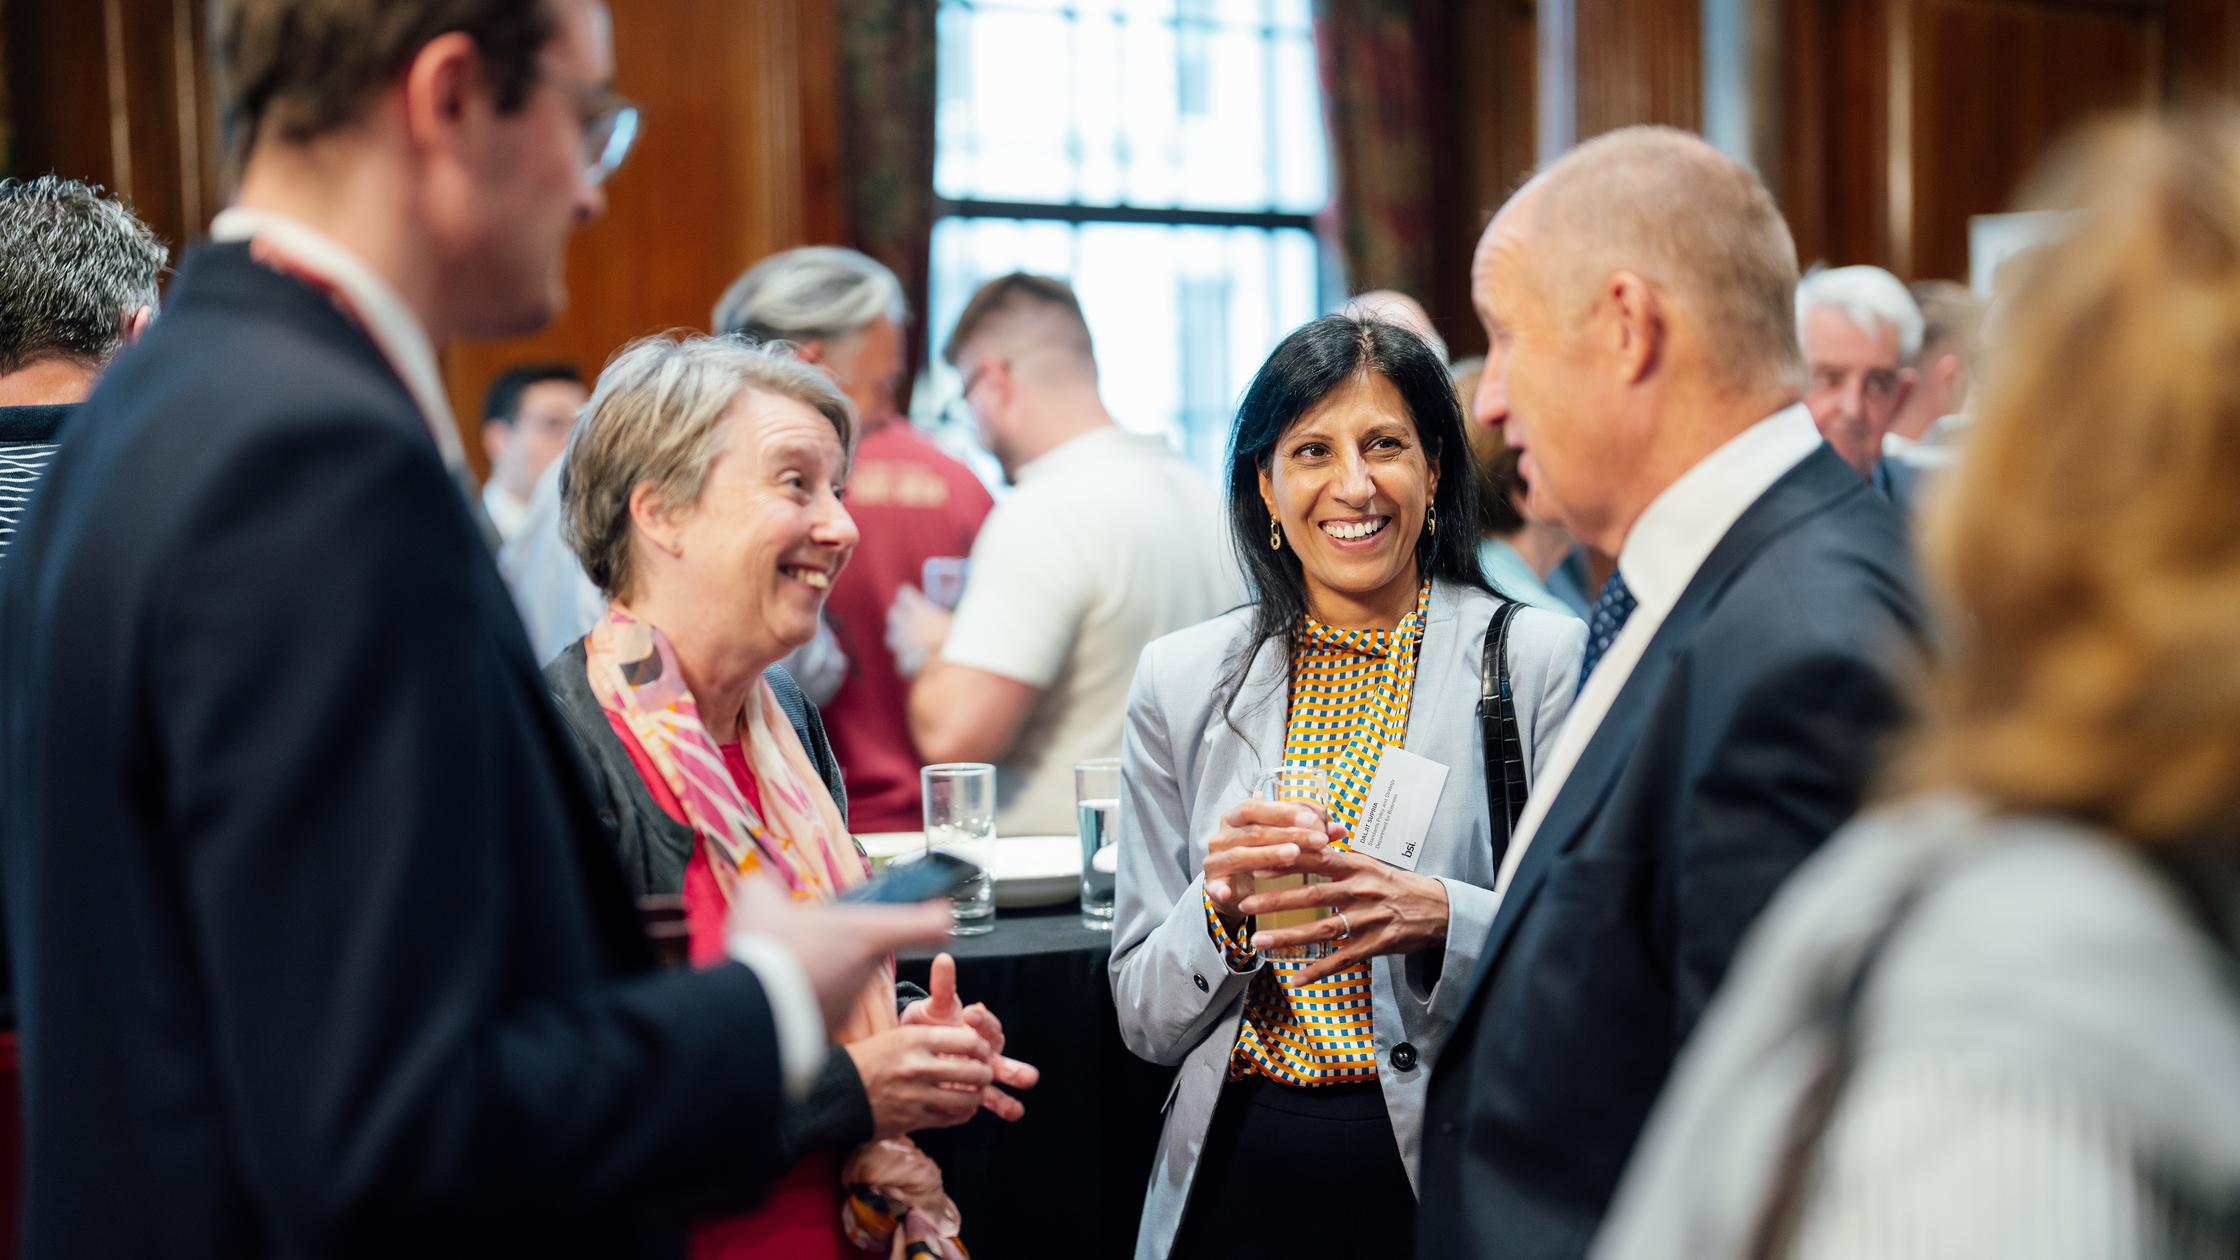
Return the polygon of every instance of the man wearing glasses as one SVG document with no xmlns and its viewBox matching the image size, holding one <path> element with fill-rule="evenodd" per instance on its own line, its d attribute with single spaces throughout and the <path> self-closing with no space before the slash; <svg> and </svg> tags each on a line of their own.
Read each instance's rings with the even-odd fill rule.
<svg viewBox="0 0 2240 1260">
<path fill-rule="evenodd" d="M 1810 376 L 1806 403 L 1820 432 L 1837 453 L 1900 509 L 1910 507 L 1915 485 L 1910 467 L 1883 458 L 1884 438 L 1903 409 L 1916 382 L 1912 362 L 1923 336 L 1923 317 L 1906 287 L 1891 272 L 1864 265 L 1814 271 L 1800 282 L 1796 298 L 1799 338 Z"/>
<path fill-rule="evenodd" d="M 787 1095 L 817 1078 L 830 1055 L 826 1033 L 892 948 L 941 937 L 944 908 L 796 909 L 759 887 L 744 890 L 725 965 L 659 973 L 599 829 L 587 787 L 462 493 L 463 458 L 436 364 L 439 344 L 534 331 L 561 309 L 563 242 L 603 208 L 598 185 L 627 151 L 636 113 L 611 94 L 608 16 L 597 0 L 219 0 L 212 29 L 240 191 L 169 292 L 165 318 L 102 382 L 44 484 L 21 563 L 0 576 L 0 840 L 23 1045 L 23 1255 L 678 1254 L 689 1215 L 744 1210 L 792 1159 L 779 1140 Z"/>
</svg>

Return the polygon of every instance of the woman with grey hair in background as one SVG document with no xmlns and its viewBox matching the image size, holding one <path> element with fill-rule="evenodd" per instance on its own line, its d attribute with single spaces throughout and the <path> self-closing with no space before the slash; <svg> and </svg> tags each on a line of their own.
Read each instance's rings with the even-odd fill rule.
<svg viewBox="0 0 2240 1260">
<path fill-rule="evenodd" d="M 806 247 L 771 256 L 746 272 L 726 292 L 715 310 L 716 331 L 797 345 L 801 359 L 823 367 L 855 405 L 862 424 L 848 505 L 862 532 L 856 555 L 826 601 L 826 623 L 842 660 L 839 677 L 813 646 L 786 662 L 822 709 L 836 755 L 847 776 L 853 823 L 862 832 L 913 831 L 922 827 L 918 752 L 910 739 L 907 712 L 908 687 L 885 640 L 886 616 L 901 586 L 921 586 L 927 560 L 967 557 L 993 501 L 975 474 L 915 430 L 894 406 L 906 370 L 902 331 L 908 315 L 901 286 L 889 270 L 864 254 L 837 247 Z"/>
<path fill-rule="evenodd" d="M 797 900 L 826 900 L 868 879 L 869 867 L 780 700 L 784 675 L 764 671 L 813 636 L 826 595 L 856 546 L 856 527 L 841 502 L 855 434 L 855 409 L 824 375 L 788 354 L 730 338 L 659 338 L 626 346 L 603 372 L 573 444 L 563 503 L 566 539 L 610 604 L 597 624 L 546 668 L 547 682 L 593 768 L 603 819 L 637 893 L 681 895 L 695 964 L 722 958 L 727 908 L 746 883 L 771 880 Z M 815 1091 L 784 1136 L 797 1162 L 757 1214 L 702 1226 L 693 1248 L 698 1258 L 848 1256 L 852 1247 L 923 1246 L 931 1256 L 958 1256 L 959 1219 L 935 1165 L 904 1136 L 911 1130 L 959 1125 L 981 1108 L 1015 1119 L 1023 1108 L 997 1085 L 1031 1086 L 1035 1070 L 1002 1056 L 1003 1028 L 983 1007 L 962 1008 L 954 994 L 954 965 L 937 959 L 933 995 L 899 1011 L 891 963 L 875 977 L 842 1027 Z"/>
</svg>

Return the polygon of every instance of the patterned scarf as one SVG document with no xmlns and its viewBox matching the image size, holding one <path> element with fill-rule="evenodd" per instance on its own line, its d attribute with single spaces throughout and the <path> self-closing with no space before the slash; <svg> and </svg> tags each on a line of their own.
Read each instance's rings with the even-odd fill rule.
<svg viewBox="0 0 2240 1260">
<path fill-rule="evenodd" d="M 848 831 L 767 682 L 759 682 L 749 696 L 741 727 L 743 751 L 759 789 L 761 809 L 747 800 L 704 723 L 667 636 L 616 602 L 585 639 L 588 680 L 605 710 L 619 717 L 682 807 L 729 906 L 744 879 L 767 878 L 778 881 L 796 901 L 823 901 L 870 878 L 869 861 Z M 961 1260 L 960 1218 L 942 1187 L 939 1169 L 906 1138 L 870 1142 L 849 1156 L 841 1176 L 852 1197 L 842 1210 L 842 1223 L 853 1245 L 891 1254 Z M 874 976 L 834 1040 L 844 1045 L 892 1028 L 898 1023 L 892 960 Z"/>
</svg>

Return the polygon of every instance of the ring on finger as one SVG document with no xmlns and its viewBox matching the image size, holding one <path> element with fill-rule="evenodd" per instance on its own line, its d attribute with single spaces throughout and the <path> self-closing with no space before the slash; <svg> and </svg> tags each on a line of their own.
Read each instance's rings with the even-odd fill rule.
<svg viewBox="0 0 2240 1260">
<path fill-rule="evenodd" d="M 1350 922 L 1343 910 L 1334 910 L 1335 917 L 1339 920 L 1341 927 L 1338 939 L 1350 939 L 1351 933 Z"/>
</svg>

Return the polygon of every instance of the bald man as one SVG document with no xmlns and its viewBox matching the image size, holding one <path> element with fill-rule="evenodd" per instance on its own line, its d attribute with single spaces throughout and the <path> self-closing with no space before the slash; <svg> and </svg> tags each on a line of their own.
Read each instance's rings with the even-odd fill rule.
<svg viewBox="0 0 2240 1260">
<path fill-rule="evenodd" d="M 1519 452 L 1533 512 L 1619 560 L 1592 613 L 1580 697 L 1545 758 L 1501 865 L 1501 904 L 1474 973 L 1469 998 L 1434 1071 L 1426 1112 L 1418 1255 L 1556 1259 L 1585 1253 L 1670 1065 L 1719 984 L 1738 942 L 1782 879 L 1853 812 L 1873 770 L 1873 745 L 1900 712 L 1893 658 L 1919 638 L 1921 620 L 1899 517 L 1821 439 L 1799 398 L 1804 376 L 1791 307 L 1798 274 L 1791 238 L 1770 197 L 1754 175 L 1683 132 L 1632 128 L 1588 142 L 1533 180 L 1493 219 L 1474 256 L 1471 292 L 1492 346 L 1473 411 Z"/>
</svg>

